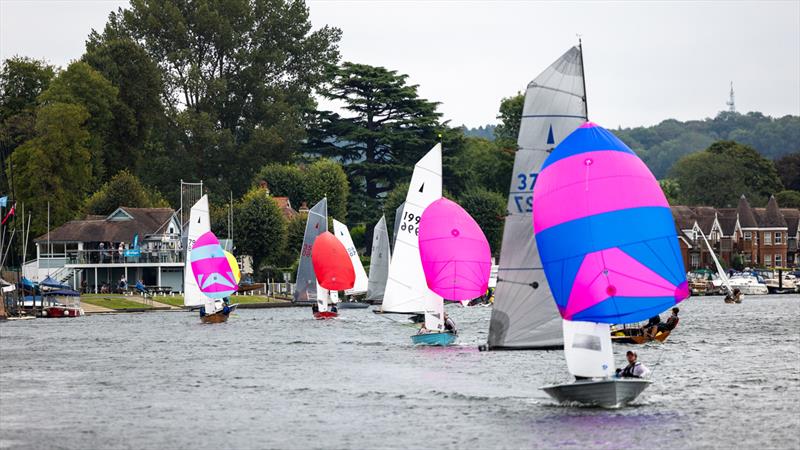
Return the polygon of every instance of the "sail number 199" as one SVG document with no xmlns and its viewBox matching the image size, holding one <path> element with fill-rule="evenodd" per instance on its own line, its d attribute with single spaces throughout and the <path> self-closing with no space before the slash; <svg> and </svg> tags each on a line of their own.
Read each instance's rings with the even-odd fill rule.
<svg viewBox="0 0 800 450">
<path fill-rule="evenodd" d="M 420 216 L 408 212 L 404 212 L 402 225 L 401 223 L 400 228 L 401 231 L 407 231 L 411 234 L 418 236 L 419 231 L 418 226 L 420 220 Z"/>
</svg>

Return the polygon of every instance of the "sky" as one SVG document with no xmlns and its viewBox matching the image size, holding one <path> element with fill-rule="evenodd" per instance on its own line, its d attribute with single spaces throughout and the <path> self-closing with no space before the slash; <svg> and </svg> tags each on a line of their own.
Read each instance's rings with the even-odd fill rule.
<svg viewBox="0 0 800 450">
<path fill-rule="evenodd" d="M 478 126 L 495 122 L 500 100 L 525 90 L 525 85 L 576 42 L 579 33 L 583 40 L 589 119 L 607 127 L 653 125 L 669 118 L 683 120 L 707 118 L 726 108 L 731 81 L 736 92 L 736 107 L 739 112 L 760 111 L 771 116 L 800 115 L 800 1 L 615 2 L 453 1 L 366 1 L 308 0 L 312 24 L 317 28 L 328 24 L 344 31 L 340 47 L 342 60 L 386 67 L 408 75 L 411 83 L 418 84 L 420 96 L 441 103 L 439 110 L 452 125 Z M 0 0 L 0 58 L 24 55 L 62 66 L 82 55 L 86 37 L 92 29 L 102 29 L 109 12 L 128 3 L 123 1 Z"/>
</svg>

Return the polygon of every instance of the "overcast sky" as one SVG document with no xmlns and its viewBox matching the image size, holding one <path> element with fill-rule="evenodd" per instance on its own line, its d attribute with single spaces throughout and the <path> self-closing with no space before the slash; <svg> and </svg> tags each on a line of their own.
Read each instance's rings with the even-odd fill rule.
<svg viewBox="0 0 800 450">
<path fill-rule="evenodd" d="M 737 109 L 741 112 L 756 110 L 773 116 L 800 115 L 800 1 L 624 2 L 355 1 L 311 0 L 309 4 L 313 26 L 328 24 L 343 29 L 341 48 L 343 60 L 382 66 L 410 75 L 410 81 L 420 85 L 421 96 L 442 103 L 440 110 L 452 123 L 474 126 L 495 122 L 500 98 L 522 91 L 530 80 L 576 42 L 578 33 L 583 36 L 590 119 L 607 127 L 650 125 L 670 117 L 683 120 L 709 117 L 726 108 L 730 81 L 734 83 Z M 3 59 L 16 54 L 44 59 L 61 66 L 82 55 L 85 38 L 92 28 L 102 29 L 109 12 L 128 3 L 119 1 L 88 1 L 0 0 L 0 55 Z"/>
</svg>

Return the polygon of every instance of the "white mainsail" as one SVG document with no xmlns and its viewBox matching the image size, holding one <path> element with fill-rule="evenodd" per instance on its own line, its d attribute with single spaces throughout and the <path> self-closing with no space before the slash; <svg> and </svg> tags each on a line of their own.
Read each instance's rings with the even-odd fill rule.
<svg viewBox="0 0 800 450">
<path fill-rule="evenodd" d="M 396 244 L 397 236 L 398 236 L 399 226 L 402 220 L 403 213 L 403 209 L 406 202 L 402 202 L 396 209 L 393 229 L 392 248 L 393 249 Z"/>
<path fill-rule="evenodd" d="M 486 349 L 538 349 L 559 348 L 563 345 L 561 319 L 551 295 L 538 253 L 532 225 L 532 204 L 534 183 L 543 163 L 552 149 L 587 119 L 582 55 L 580 47 L 572 47 L 528 85 L 520 125 L 518 144 L 509 194 L 498 272 L 498 280 Z"/>
<path fill-rule="evenodd" d="M 191 207 L 187 233 L 186 253 L 184 271 L 184 306 L 199 306 L 215 302 L 213 300 L 201 292 L 191 268 L 191 256 L 192 248 L 197 239 L 205 233 L 210 231 L 210 224 L 208 200 L 207 195 L 204 195 Z"/>
<path fill-rule="evenodd" d="M 371 254 L 367 293 L 366 300 L 373 301 L 382 301 L 388 277 L 389 265 L 391 256 L 388 233 L 385 216 L 382 216 L 376 225 L 373 232 L 373 242 Z"/>
<path fill-rule="evenodd" d="M 327 198 L 323 198 L 309 210 L 300 257 L 296 279 L 294 295 L 294 302 L 312 303 L 316 301 L 317 293 L 317 281 L 312 263 L 311 252 L 314 242 L 319 235 L 327 231 Z"/>
<path fill-rule="evenodd" d="M 351 237 L 348 227 L 344 224 L 334 219 L 333 222 L 334 235 L 345 248 L 350 256 L 355 272 L 355 280 L 353 288 L 345 291 L 345 295 L 352 295 L 367 292 L 368 286 L 368 278 Z"/>
<path fill-rule="evenodd" d="M 733 292 L 730 282 L 724 269 L 717 258 L 713 249 L 710 245 L 704 233 L 700 230 L 699 230 L 711 255 L 717 269 L 718 275 L 720 279 L 727 289 L 728 294 Z"/>
<path fill-rule="evenodd" d="M 423 313 L 437 308 L 437 304 L 443 302 L 442 298 L 428 288 L 423 270 L 419 251 L 418 226 L 421 215 L 427 206 L 440 198 L 442 193 L 441 144 L 436 144 L 415 166 L 397 234 L 394 251 L 390 264 L 388 278 L 381 310 L 386 313 Z"/>
<path fill-rule="evenodd" d="M 580 377 L 594 378 L 609 377 L 615 374 L 615 368 L 611 337 L 610 325 L 606 324 L 590 322 L 563 320 L 564 351 L 568 369 L 571 374 Z"/>
</svg>

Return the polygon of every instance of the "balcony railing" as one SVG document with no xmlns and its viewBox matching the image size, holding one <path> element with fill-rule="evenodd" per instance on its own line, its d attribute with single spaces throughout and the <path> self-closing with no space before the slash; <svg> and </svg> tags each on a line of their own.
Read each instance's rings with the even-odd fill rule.
<svg viewBox="0 0 800 450">
<path fill-rule="evenodd" d="M 66 252 L 66 262 L 63 255 L 58 255 L 58 259 L 68 264 L 117 264 L 119 265 L 148 263 L 146 264 L 169 263 L 184 263 L 184 255 L 182 250 L 160 249 L 162 250 L 149 250 L 141 249 L 139 250 L 125 250 L 121 253 L 116 250 L 71 250 Z M 45 255 L 41 255 L 41 260 L 52 259 Z"/>
</svg>

